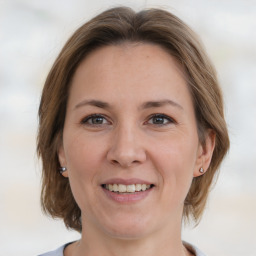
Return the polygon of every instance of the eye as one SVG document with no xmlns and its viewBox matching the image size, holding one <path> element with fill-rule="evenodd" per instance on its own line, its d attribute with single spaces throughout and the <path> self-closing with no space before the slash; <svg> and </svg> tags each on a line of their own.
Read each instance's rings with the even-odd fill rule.
<svg viewBox="0 0 256 256">
<path fill-rule="evenodd" d="M 87 125 L 95 126 L 104 125 L 109 123 L 107 119 L 102 115 L 98 114 L 95 114 L 88 116 L 83 119 L 82 119 L 81 123 Z"/>
<path fill-rule="evenodd" d="M 170 117 L 163 114 L 155 114 L 151 116 L 148 122 L 150 124 L 155 125 L 159 125 L 159 126 L 163 125 L 167 125 L 171 123 L 175 123 L 175 121 L 171 118 Z"/>
</svg>

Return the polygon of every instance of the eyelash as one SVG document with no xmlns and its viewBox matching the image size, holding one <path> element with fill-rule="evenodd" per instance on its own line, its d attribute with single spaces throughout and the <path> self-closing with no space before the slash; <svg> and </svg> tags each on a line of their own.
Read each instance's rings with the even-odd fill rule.
<svg viewBox="0 0 256 256">
<path fill-rule="evenodd" d="M 86 117 L 81 120 L 81 124 L 86 125 L 97 127 L 104 125 L 105 124 L 97 124 L 89 123 L 90 120 L 92 120 L 92 118 L 101 118 L 107 120 L 107 122 L 109 122 L 107 118 L 104 115 L 100 114 L 93 114 Z M 155 114 L 151 115 L 146 123 L 150 122 L 148 121 L 154 118 L 162 118 L 167 120 L 169 122 L 162 124 L 151 124 L 149 125 L 160 126 L 165 126 L 169 124 L 174 124 L 177 122 L 174 119 L 164 114 Z"/>
<path fill-rule="evenodd" d="M 103 124 L 93 124 L 92 122 L 90 125 L 88 121 L 93 119 L 91 118 L 102 118 L 106 120 L 107 120 L 105 116 L 101 114 L 93 114 L 91 115 L 90 115 L 86 117 L 81 120 L 81 124 L 93 126 L 100 126 Z"/>
<path fill-rule="evenodd" d="M 174 119 L 164 114 L 154 114 L 150 116 L 149 119 L 150 120 L 154 118 L 162 118 L 168 120 L 168 122 L 163 124 L 152 124 L 150 125 L 163 126 L 173 123 L 171 124 L 175 124 L 176 122 Z M 148 120 L 147 122 L 149 122 Z"/>
</svg>

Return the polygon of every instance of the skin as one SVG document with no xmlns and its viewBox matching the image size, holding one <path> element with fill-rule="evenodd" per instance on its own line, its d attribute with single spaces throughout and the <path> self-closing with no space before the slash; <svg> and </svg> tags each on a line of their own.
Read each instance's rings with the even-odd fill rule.
<svg viewBox="0 0 256 256">
<path fill-rule="evenodd" d="M 82 239 L 65 248 L 65 255 L 105 255 L 149 255 L 193 255 L 184 248 L 181 239 L 181 223 L 184 200 L 188 192 L 193 178 L 203 174 L 199 173 L 200 166 L 207 170 L 210 163 L 214 145 L 214 135 L 208 131 L 206 138 L 206 144 L 203 148 L 198 139 L 196 120 L 192 100 L 181 69 L 175 59 L 158 46 L 149 44 L 130 44 L 126 43 L 118 46 L 107 46 L 90 53 L 77 69 L 73 78 L 67 108 L 63 134 L 63 143 L 59 150 L 59 159 L 61 166 L 66 166 L 68 170 L 62 174 L 69 179 L 73 195 L 82 212 Z M 150 182 L 155 185 L 147 197 L 139 201 L 127 204 L 121 204 L 107 197 L 100 185 L 109 178 L 139 178 Z M 91 100 L 101 101 L 109 104 L 109 106 L 91 103 L 87 104 Z M 99 118 L 87 119 L 92 114 L 101 114 Z M 144 104 L 153 101 L 159 101 L 163 104 Z M 157 119 L 154 114 L 165 114 Z M 166 103 L 166 99 L 173 102 Z M 98 120 L 99 124 L 92 123 Z"/>
</svg>

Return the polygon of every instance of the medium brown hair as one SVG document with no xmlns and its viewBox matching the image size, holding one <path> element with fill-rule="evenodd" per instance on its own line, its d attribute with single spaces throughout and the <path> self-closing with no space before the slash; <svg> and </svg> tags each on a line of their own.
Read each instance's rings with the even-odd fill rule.
<svg viewBox="0 0 256 256">
<path fill-rule="evenodd" d="M 197 222 L 200 218 L 204 209 L 210 188 L 216 173 L 229 147 L 229 139 L 223 111 L 223 101 L 221 91 L 217 80 L 215 71 L 196 36 L 190 28 L 176 16 L 166 11 L 158 9 L 147 9 L 137 13 L 128 7 L 119 7 L 105 11 L 80 27 L 67 42 L 61 51 L 49 73 L 44 86 L 39 111 L 39 127 L 37 145 L 38 154 L 42 161 L 42 180 L 41 203 L 44 211 L 54 217 L 62 218 L 68 227 L 81 232 L 81 211 L 74 199 L 70 187 L 69 180 L 63 177 L 59 172 L 58 149 L 61 142 L 67 103 L 71 81 L 75 71 L 80 63 L 90 52 L 101 47 L 109 45 L 118 45 L 126 42 L 130 43 L 142 42 L 156 44 L 163 48 L 181 64 L 186 77 L 188 86 L 193 100 L 197 123 L 199 139 L 203 145 L 207 129 L 212 129 L 216 135 L 215 147 L 209 169 L 204 175 L 194 178 L 190 189 L 184 203 L 183 217 L 188 220 L 190 216 Z"/>
</svg>

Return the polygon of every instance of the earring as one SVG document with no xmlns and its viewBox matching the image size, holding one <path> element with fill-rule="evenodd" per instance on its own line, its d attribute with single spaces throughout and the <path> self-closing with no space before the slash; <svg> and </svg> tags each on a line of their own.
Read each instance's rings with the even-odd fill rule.
<svg viewBox="0 0 256 256">
<path fill-rule="evenodd" d="M 67 168 L 65 167 L 61 167 L 60 166 L 59 171 L 61 174 L 66 171 L 67 171 Z"/>
<path fill-rule="evenodd" d="M 200 173 L 204 173 L 204 169 L 201 167 L 199 170 Z"/>
</svg>

